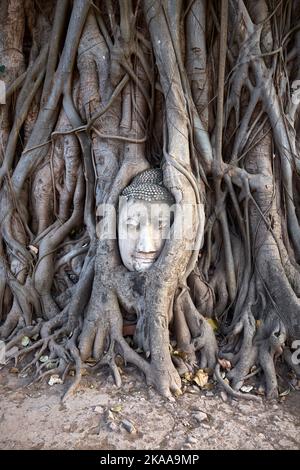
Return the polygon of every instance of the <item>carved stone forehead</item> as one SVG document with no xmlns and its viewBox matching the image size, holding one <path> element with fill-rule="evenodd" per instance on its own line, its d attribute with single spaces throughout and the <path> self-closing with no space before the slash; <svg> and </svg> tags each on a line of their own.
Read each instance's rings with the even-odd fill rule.
<svg viewBox="0 0 300 470">
<path fill-rule="evenodd" d="M 150 169 L 144 171 L 139 174 L 132 180 L 131 184 L 124 189 L 121 196 L 126 197 L 128 199 L 130 198 L 152 202 L 159 201 L 165 202 L 171 205 L 175 203 L 174 197 L 170 192 L 163 184 L 163 173 L 161 169 Z"/>
</svg>

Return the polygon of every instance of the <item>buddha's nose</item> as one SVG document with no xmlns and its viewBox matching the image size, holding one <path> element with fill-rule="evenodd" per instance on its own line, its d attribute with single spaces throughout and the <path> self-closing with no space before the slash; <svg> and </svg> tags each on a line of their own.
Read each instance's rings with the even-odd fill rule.
<svg viewBox="0 0 300 470">
<path fill-rule="evenodd" d="M 156 252 L 156 248 L 153 231 L 151 224 L 144 224 L 140 231 L 140 234 L 137 245 L 137 252 L 149 253 L 153 253 Z"/>
</svg>

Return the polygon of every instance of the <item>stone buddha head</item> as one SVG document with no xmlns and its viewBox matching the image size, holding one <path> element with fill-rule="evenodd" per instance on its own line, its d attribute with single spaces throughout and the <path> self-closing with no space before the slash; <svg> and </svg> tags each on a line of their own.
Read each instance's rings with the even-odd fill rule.
<svg viewBox="0 0 300 470">
<path fill-rule="evenodd" d="M 163 184 L 163 174 L 161 169 L 151 169 L 143 171 L 132 180 L 131 184 L 124 189 L 121 195 L 119 208 L 118 227 L 118 239 L 120 255 L 123 263 L 129 271 L 146 271 L 152 266 L 159 256 L 162 250 L 166 240 L 169 236 L 170 229 L 173 219 L 173 215 L 171 207 L 175 202 L 174 198 L 170 192 Z"/>
</svg>

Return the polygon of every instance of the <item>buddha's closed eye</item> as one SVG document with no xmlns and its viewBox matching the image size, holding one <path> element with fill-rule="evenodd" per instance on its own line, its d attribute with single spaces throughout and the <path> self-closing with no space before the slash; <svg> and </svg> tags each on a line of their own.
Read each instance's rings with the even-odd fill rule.
<svg viewBox="0 0 300 470">
<path fill-rule="evenodd" d="M 138 220 L 130 218 L 126 220 L 126 225 L 128 229 L 135 229 L 137 230 L 140 226 L 140 222 Z"/>
</svg>

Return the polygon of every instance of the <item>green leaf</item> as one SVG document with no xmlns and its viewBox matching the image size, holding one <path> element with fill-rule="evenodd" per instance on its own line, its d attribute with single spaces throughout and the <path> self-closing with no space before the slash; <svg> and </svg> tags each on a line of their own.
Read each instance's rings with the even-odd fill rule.
<svg viewBox="0 0 300 470">
<path fill-rule="evenodd" d="M 3 65 L 0 65 L 0 73 L 4 73 L 6 68 L 5 65 L 1 64 Z"/>
<path fill-rule="evenodd" d="M 211 318 L 206 319 L 207 321 L 210 325 L 215 332 L 218 328 L 218 324 L 216 320 Z"/>
</svg>

